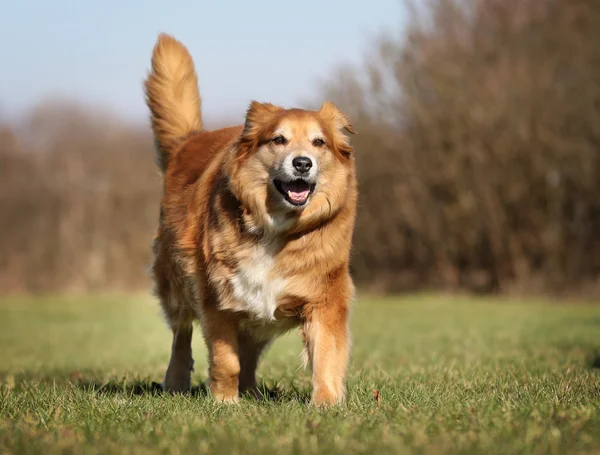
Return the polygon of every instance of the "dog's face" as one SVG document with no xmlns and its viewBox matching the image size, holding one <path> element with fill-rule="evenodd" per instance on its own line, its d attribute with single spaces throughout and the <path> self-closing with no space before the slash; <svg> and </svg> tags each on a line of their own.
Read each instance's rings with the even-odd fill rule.
<svg viewBox="0 0 600 455">
<path fill-rule="evenodd" d="M 281 231 L 298 224 L 319 221 L 338 212 L 348 197 L 354 196 L 354 156 L 345 133 L 354 133 L 350 120 L 331 103 L 326 103 L 317 111 L 294 109 L 287 110 L 273 105 L 253 102 L 247 114 L 245 126 L 237 153 L 234 177 L 237 195 L 255 216 L 255 228 Z"/>
</svg>

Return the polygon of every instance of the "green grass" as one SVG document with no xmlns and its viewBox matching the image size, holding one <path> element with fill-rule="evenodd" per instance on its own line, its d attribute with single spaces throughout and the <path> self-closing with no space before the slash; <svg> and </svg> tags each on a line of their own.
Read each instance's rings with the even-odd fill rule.
<svg viewBox="0 0 600 455">
<path fill-rule="evenodd" d="M 234 407 L 211 402 L 199 386 L 191 396 L 161 396 L 152 382 L 160 382 L 168 360 L 171 339 L 155 302 L 150 299 L 119 298 L 75 299 L 0 299 L 0 453 L 220 453 L 255 454 L 276 453 L 481 453 L 492 454 L 527 453 L 600 453 L 600 306 L 553 304 L 429 296 L 356 302 L 352 321 L 354 346 L 348 381 L 348 400 L 344 407 L 321 411 L 306 405 L 310 392 L 310 374 L 300 369 L 300 342 L 295 332 L 277 341 L 263 360 L 258 375 L 275 398 L 267 403 L 246 399 Z M 194 340 L 196 367 L 194 383 L 197 387 L 206 377 L 205 350 L 199 335 Z M 373 398 L 373 389 L 381 391 L 379 403 Z"/>
</svg>

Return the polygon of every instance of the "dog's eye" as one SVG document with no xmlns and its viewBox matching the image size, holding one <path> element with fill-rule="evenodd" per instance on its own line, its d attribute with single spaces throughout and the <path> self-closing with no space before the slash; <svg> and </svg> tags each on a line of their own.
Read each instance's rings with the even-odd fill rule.
<svg viewBox="0 0 600 455">
<path fill-rule="evenodd" d="M 287 141 L 284 137 L 280 135 L 281 136 L 277 136 L 271 141 L 277 145 L 284 145 L 288 142 Z"/>
<path fill-rule="evenodd" d="M 313 146 L 318 147 L 323 147 L 325 145 L 325 141 L 323 139 L 319 138 L 313 140 Z"/>
</svg>

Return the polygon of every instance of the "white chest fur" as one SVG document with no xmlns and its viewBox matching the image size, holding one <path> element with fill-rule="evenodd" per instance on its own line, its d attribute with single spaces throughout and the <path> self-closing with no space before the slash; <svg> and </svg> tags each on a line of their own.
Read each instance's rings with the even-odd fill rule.
<svg viewBox="0 0 600 455">
<path fill-rule="evenodd" d="M 231 280 L 234 296 L 245 312 L 249 313 L 252 318 L 264 321 L 273 321 L 278 298 L 285 286 L 285 280 L 274 275 L 275 256 L 277 249 L 273 244 L 260 244 L 254 247 L 249 257 L 240 262 L 238 270 Z"/>
</svg>

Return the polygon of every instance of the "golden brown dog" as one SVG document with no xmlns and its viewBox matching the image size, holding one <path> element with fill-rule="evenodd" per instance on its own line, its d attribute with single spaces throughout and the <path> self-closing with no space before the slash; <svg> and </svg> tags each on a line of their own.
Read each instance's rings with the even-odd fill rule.
<svg viewBox="0 0 600 455">
<path fill-rule="evenodd" d="M 153 270 L 157 293 L 173 333 L 171 359 L 162 385 L 166 391 L 189 391 L 193 362 L 191 348 L 192 322 L 199 319 L 209 353 L 209 385 L 213 398 L 236 402 L 240 393 L 258 393 L 255 374 L 260 354 L 275 337 L 300 325 L 307 357 L 312 370 L 312 402 L 317 405 L 338 404 L 345 396 L 344 382 L 349 352 L 348 315 L 354 288 L 349 272 L 349 259 L 357 199 L 354 155 L 345 133 L 355 133 L 349 119 L 336 106 L 326 101 L 318 111 L 287 109 L 252 101 L 244 125 L 212 131 L 203 130 L 200 98 L 193 61 L 185 47 L 169 35 L 159 35 L 152 57 L 152 70 L 144 83 L 157 150 L 157 163 L 164 176 L 164 192 L 161 203 L 159 228 L 153 247 L 155 255 Z"/>
</svg>

